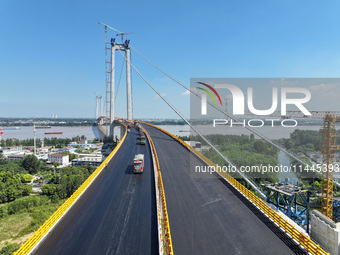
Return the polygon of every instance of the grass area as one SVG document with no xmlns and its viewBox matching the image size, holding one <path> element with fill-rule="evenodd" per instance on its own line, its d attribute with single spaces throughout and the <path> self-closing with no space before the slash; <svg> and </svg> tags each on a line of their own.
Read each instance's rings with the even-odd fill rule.
<svg viewBox="0 0 340 255">
<path fill-rule="evenodd" d="M 60 200 L 58 203 L 52 204 L 43 205 L 31 208 L 28 211 L 14 214 L 3 217 L 0 222 L 0 255 L 11 254 L 20 247 L 20 245 L 26 241 L 34 232 L 57 210 L 64 201 L 65 200 Z"/>
<path fill-rule="evenodd" d="M 11 240 L 13 240 L 25 227 L 29 226 L 30 223 L 32 218 L 29 214 L 29 213 L 25 212 L 25 213 L 16 214 L 7 216 L 7 217 L 1 219 L 0 224 L 0 248 L 2 248 L 6 242 L 6 241 Z"/>
</svg>

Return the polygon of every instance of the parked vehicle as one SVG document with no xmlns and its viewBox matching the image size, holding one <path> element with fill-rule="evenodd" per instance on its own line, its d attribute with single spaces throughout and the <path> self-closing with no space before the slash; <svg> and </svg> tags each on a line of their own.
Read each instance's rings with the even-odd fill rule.
<svg viewBox="0 0 340 255">
<path fill-rule="evenodd" d="M 133 172 L 136 173 L 143 173 L 144 167 L 144 154 L 136 154 L 134 158 L 133 165 Z"/>
</svg>

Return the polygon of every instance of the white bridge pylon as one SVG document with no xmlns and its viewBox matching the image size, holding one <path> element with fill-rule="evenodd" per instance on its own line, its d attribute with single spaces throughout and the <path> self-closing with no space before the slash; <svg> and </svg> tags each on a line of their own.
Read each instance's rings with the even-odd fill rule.
<svg viewBox="0 0 340 255">
<path fill-rule="evenodd" d="M 110 91 L 110 125 L 112 125 L 114 121 L 114 100 L 115 66 L 115 53 L 117 50 L 120 51 L 125 51 L 125 56 L 128 61 L 126 61 L 126 81 L 127 101 L 127 118 L 128 120 L 132 120 L 132 104 L 131 85 L 131 81 L 130 60 L 130 49 L 129 44 L 130 40 L 125 40 L 125 42 L 120 44 L 116 43 L 115 44 L 115 39 L 111 38 L 111 70 Z M 114 128 L 110 128 L 110 136 L 114 137 L 114 136 L 113 132 Z"/>
</svg>

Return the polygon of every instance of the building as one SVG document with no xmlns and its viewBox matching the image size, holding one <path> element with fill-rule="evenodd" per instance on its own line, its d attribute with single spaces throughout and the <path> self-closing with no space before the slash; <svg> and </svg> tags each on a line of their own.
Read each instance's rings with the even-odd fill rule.
<svg viewBox="0 0 340 255">
<path fill-rule="evenodd" d="M 23 149 L 22 146 L 15 146 L 13 147 L 7 147 L 0 149 L 0 153 L 1 153 L 5 156 L 13 155 L 17 155 L 23 153 Z"/>
<path fill-rule="evenodd" d="M 72 164 L 73 166 L 80 165 L 86 165 L 99 166 L 102 162 L 103 159 L 102 156 L 92 155 L 87 155 L 89 156 L 82 157 L 72 160 Z"/>
<path fill-rule="evenodd" d="M 48 153 L 51 148 L 50 146 L 46 147 L 43 147 L 35 149 L 38 151 L 36 152 L 41 154 L 44 153 Z"/>
<path fill-rule="evenodd" d="M 8 155 L 7 157 L 9 161 L 19 161 L 21 160 L 26 156 L 28 155 L 20 154 L 16 154 L 12 155 Z"/>
<path fill-rule="evenodd" d="M 68 144 L 67 147 L 71 147 L 79 145 L 76 143 L 78 142 L 72 142 Z"/>
<path fill-rule="evenodd" d="M 68 165 L 69 163 L 69 155 L 65 154 L 56 153 L 54 154 L 49 154 L 48 157 L 48 161 L 53 162 L 51 163 L 55 162 L 60 164 L 61 165 Z"/>
<path fill-rule="evenodd" d="M 98 148 L 97 145 L 93 144 L 89 144 L 88 145 L 87 140 L 82 140 L 78 143 L 74 142 L 69 143 L 67 146 L 68 147 L 80 147 L 86 149 L 96 149 Z"/>
<path fill-rule="evenodd" d="M 63 147 L 65 148 L 60 148 L 58 151 L 58 153 L 66 152 L 69 153 L 75 153 L 75 148 L 71 147 Z"/>
</svg>

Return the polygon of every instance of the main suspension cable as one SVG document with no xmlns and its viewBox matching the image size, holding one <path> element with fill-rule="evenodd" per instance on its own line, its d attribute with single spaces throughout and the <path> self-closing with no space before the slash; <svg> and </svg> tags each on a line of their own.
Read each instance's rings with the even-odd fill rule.
<svg viewBox="0 0 340 255">
<path fill-rule="evenodd" d="M 232 168 L 237 170 L 238 174 L 241 175 L 242 178 L 249 183 L 252 188 L 257 191 L 262 198 L 266 197 L 257 185 L 246 176 L 224 155 L 208 140 L 193 126 L 191 124 L 171 103 L 159 92 L 150 84 L 147 80 L 130 62 L 119 50 L 120 53 L 130 65 L 136 72 L 152 89 L 157 95 L 161 97 L 161 98 L 172 110 L 176 112 L 176 114 L 184 120 L 198 135 L 226 161 Z"/>
<path fill-rule="evenodd" d="M 289 156 L 305 166 L 309 166 L 309 165 L 294 155 L 278 145 L 270 140 L 260 133 L 251 128 L 247 126 L 245 126 L 246 129 L 260 137 L 272 145 L 285 153 Z M 165 75 L 184 88 L 191 93 L 201 99 L 201 96 L 197 93 L 196 93 L 182 83 L 180 82 L 164 71 L 150 61 L 135 49 L 131 47 L 133 50 L 145 60 Z M 229 114 L 228 112 L 224 111 L 208 101 L 207 103 L 214 108 L 225 115 L 237 122 L 239 122 L 239 120 Z"/>
</svg>

